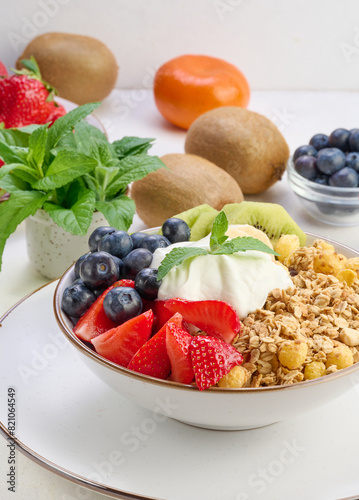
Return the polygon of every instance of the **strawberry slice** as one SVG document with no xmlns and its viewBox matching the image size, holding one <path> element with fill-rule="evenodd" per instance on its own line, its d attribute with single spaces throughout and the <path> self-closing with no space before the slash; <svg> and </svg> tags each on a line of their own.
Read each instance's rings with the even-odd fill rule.
<svg viewBox="0 0 359 500">
<path fill-rule="evenodd" d="M 110 290 L 117 286 L 130 287 L 134 288 L 134 281 L 130 280 L 119 280 L 112 285 L 103 292 L 90 307 L 82 317 L 77 322 L 73 329 L 74 332 L 80 339 L 88 342 L 97 336 L 117 326 L 117 324 L 108 318 L 103 307 L 103 302 L 105 297 Z"/>
<path fill-rule="evenodd" d="M 193 338 L 186 329 L 182 328 L 170 320 L 166 325 L 166 346 L 171 366 L 171 380 L 181 383 L 190 384 L 194 378 L 194 373 L 192 365 L 190 349 L 190 345 Z"/>
<path fill-rule="evenodd" d="M 232 343 L 234 339 L 241 331 L 241 322 L 236 312 L 232 306 L 226 302 L 215 300 L 193 301 L 177 298 L 167 300 L 164 305 L 172 314 L 179 312 L 185 321 L 194 325 L 209 335 L 216 337 L 228 343 Z"/>
<path fill-rule="evenodd" d="M 162 300 L 156 300 L 152 302 L 152 308 L 155 317 L 154 322 L 153 330 L 155 332 L 159 331 L 168 320 L 174 315 L 176 311 L 173 313 L 168 309 L 165 307 L 166 301 Z"/>
<path fill-rule="evenodd" d="M 95 348 L 97 353 L 109 360 L 122 366 L 127 367 L 134 354 L 143 346 L 150 336 L 153 322 L 153 312 L 149 310 L 127 321 L 116 327 L 111 329 L 92 339 L 91 341 Z"/>
<path fill-rule="evenodd" d="M 196 383 L 200 391 L 207 389 L 216 384 L 222 378 L 235 366 L 242 364 L 243 358 L 239 351 L 229 344 L 215 337 L 198 335 L 192 339 L 190 349 L 192 364 L 194 370 Z"/>
<path fill-rule="evenodd" d="M 175 325 L 182 326 L 182 318 L 180 314 L 175 314 L 164 326 L 139 349 L 129 363 L 128 368 L 141 373 L 162 379 L 167 379 L 171 370 L 171 365 L 169 357 L 167 353 L 166 344 L 166 327 L 171 322 Z"/>
</svg>

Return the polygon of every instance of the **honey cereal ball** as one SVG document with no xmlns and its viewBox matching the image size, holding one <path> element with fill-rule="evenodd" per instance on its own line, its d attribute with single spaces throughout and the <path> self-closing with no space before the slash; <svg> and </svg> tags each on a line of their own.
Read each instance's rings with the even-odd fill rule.
<svg viewBox="0 0 359 500">
<path fill-rule="evenodd" d="M 313 361 L 305 366 L 304 373 L 304 379 L 309 380 L 321 377 L 325 374 L 326 368 L 323 362 L 319 362 Z"/>
<path fill-rule="evenodd" d="M 307 355 L 308 349 L 307 343 L 303 340 L 296 340 L 292 341 L 286 341 L 280 348 L 278 356 L 280 363 L 284 366 L 289 369 L 297 369 L 301 367 L 305 360 Z"/>
<path fill-rule="evenodd" d="M 353 355 L 349 347 L 344 344 L 340 343 L 337 347 L 334 348 L 332 352 L 327 355 L 326 366 L 328 369 L 331 365 L 335 365 L 339 370 L 351 366 L 354 362 Z"/>
<path fill-rule="evenodd" d="M 224 388 L 240 388 L 245 386 L 249 380 L 251 374 L 244 367 L 240 366 L 236 366 L 231 369 L 229 373 L 219 380 L 218 386 Z"/>
</svg>

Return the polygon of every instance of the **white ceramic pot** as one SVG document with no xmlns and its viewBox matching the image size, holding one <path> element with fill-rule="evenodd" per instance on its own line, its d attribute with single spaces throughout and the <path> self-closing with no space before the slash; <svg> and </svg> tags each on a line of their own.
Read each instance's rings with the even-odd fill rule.
<svg viewBox="0 0 359 500">
<path fill-rule="evenodd" d="M 56 225 L 45 210 L 39 209 L 35 215 L 27 218 L 25 222 L 26 236 L 28 256 L 32 266 L 43 276 L 50 279 L 55 279 L 59 277 L 82 255 L 88 251 L 88 239 L 93 230 L 100 226 L 109 226 L 108 222 L 101 213 L 97 212 L 94 213 L 92 222 L 86 235 L 82 236 L 74 235 L 64 230 Z"/>
</svg>

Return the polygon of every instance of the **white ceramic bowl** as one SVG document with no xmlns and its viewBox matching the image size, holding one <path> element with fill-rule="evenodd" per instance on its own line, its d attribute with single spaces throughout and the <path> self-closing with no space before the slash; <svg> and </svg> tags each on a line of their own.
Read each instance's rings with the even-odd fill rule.
<svg viewBox="0 0 359 500">
<path fill-rule="evenodd" d="M 219 430 L 240 430 L 261 427 L 297 416 L 336 399 L 359 382 L 359 363 L 324 377 L 287 386 L 231 389 L 213 388 L 200 392 L 196 387 L 158 379 L 131 371 L 103 358 L 77 338 L 72 331 L 72 322 L 60 308 L 63 291 L 74 279 L 73 265 L 59 281 L 54 296 L 54 310 L 57 322 L 68 340 L 77 350 L 81 358 L 91 371 L 117 392 L 156 414 L 158 419 L 163 415 L 194 426 Z M 322 237 L 321 238 L 335 245 L 337 251 L 349 257 L 359 257 L 359 252 Z M 312 243 L 318 236 L 308 234 L 308 244 Z"/>
</svg>

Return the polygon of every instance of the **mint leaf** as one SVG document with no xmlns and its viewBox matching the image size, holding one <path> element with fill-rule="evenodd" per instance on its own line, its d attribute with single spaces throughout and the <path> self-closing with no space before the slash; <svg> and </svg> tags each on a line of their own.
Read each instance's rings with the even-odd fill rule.
<svg viewBox="0 0 359 500">
<path fill-rule="evenodd" d="M 44 203 L 44 207 L 43 207 L 55 223 L 66 231 L 76 235 L 84 236 L 87 232 L 93 217 L 95 202 L 95 195 L 91 190 L 85 190 L 76 202 L 72 207 L 67 209 L 55 204 L 48 202 Z"/>
<path fill-rule="evenodd" d="M 29 151 L 27 157 L 28 162 L 36 167 L 39 172 L 42 173 L 42 165 L 44 160 L 45 154 L 46 143 L 47 141 L 48 129 L 47 125 L 45 125 L 36 129 L 30 136 L 29 143 Z"/>
<path fill-rule="evenodd" d="M 161 168 L 167 168 L 163 162 L 158 157 L 145 155 L 146 154 L 141 154 L 134 156 L 130 156 L 125 158 L 119 162 L 119 176 L 116 182 L 116 186 L 117 190 L 123 190 L 130 183 L 141 179 L 150 173 Z"/>
<path fill-rule="evenodd" d="M 74 133 L 67 133 L 59 141 L 56 149 L 74 150 L 80 152 L 82 152 L 88 156 L 92 156 L 92 155 L 96 149 L 94 146 L 94 141 L 97 145 L 101 143 L 105 143 L 110 147 L 111 155 L 114 159 L 118 159 L 115 154 L 104 133 L 84 120 L 82 120 L 74 127 Z M 51 151 L 56 154 L 56 150 Z"/>
<path fill-rule="evenodd" d="M 67 133 L 71 132 L 75 125 L 87 116 L 91 114 L 101 103 L 97 102 L 82 105 L 69 112 L 56 120 L 49 130 L 47 145 L 46 147 L 48 152 L 55 147 L 59 142 L 62 137 Z"/>
<path fill-rule="evenodd" d="M 232 254 L 236 252 L 244 252 L 248 250 L 255 250 L 274 255 L 280 255 L 264 243 L 256 238 L 250 237 L 237 237 L 221 245 L 217 245 L 214 249 L 211 248 L 210 254 L 213 255 L 228 254 Z"/>
<path fill-rule="evenodd" d="M 0 204 L 0 269 L 1 271 L 2 257 L 5 244 L 7 239 L 15 230 L 19 224 L 29 216 L 35 214 L 37 210 L 42 207 L 48 196 L 49 195 L 33 191 L 23 191 L 21 192 L 12 193 L 9 199 Z"/>
<path fill-rule="evenodd" d="M 30 134 L 34 129 L 30 131 L 26 131 L 29 127 L 35 127 L 34 126 L 28 126 L 21 129 L 6 129 L 0 130 L 0 141 L 10 146 L 28 147 L 29 142 Z M 40 126 L 38 125 L 35 126 L 37 129 Z"/>
<path fill-rule="evenodd" d="M 33 184 L 33 188 L 41 190 L 52 190 L 63 186 L 77 178 L 93 170 L 97 163 L 95 160 L 81 153 L 77 153 L 73 151 L 61 151 L 54 159 L 47 170 L 45 177 L 44 177 Z"/>
<path fill-rule="evenodd" d="M 216 217 L 213 223 L 210 240 L 210 246 L 211 248 L 216 245 L 224 243 L 228 238 L 225 234 L 228 228 L 228 221 L 225 212 L 221 211 Z"/>
<path fill-rule="evenodd" d="M 104 215 L 110 225 L 118 229 L 127 231 L 131 224 L 135 213 L 135 204 L 133 200 L 129 198 L 125 195 L 121 195 L 109 201 L 97 201 L 95 205 L 96 209 Z"/>
<path fill-rule="evenodd" d="M 5 143 L 0 140 L 0 156 L 5 164 L 16 163 L 25 163 L 27 154 L 27 149 L 15 146 L 11 146 Z"/>
<path fill-rule="evenodd" d="M 139 154 L 145 154 L 152 146 L 152 142 L 155 140 L 151 138 L 144 138 L 132 137 L 126 136 L 119 140 L 113 142 L 112 145 L 118 159 L 121 159 L 127 156 L 131 156 Z"/>
<path fill-rule="evenodd" d="M 2 188 L 5 192 L 12 193 L 16 191 L 27 191 L 31 189 L 31 188 L 30 184 L 16 176 L 16 174 L 11 172 L 10 172 L 0 179 L 0 188 Z"/>
<path fill-rule="evenodd" d="M 109 199 L 117 194 L 119 190 L 116 183 L 116 180 L 119 176 L 117 167 L 113 167 L 97 166 L 94 170 L 94 172 L 88 175 L 85 179 L 88 181 L 89 187 L 93 186 L 97 186 L 96 190 L 98 193 L 99 200 L 106 201 L 107 196 Z"/>
<path fill-rule="evenodd" d="M 195 247 L 176 247 L 168 253 L 162 261 L 158 269 L 157 281 L 163 279 L 173 267 L 181 265 L 187 259 L 201 255 L 209 255 L 206 249 Z"/>
</svg>

